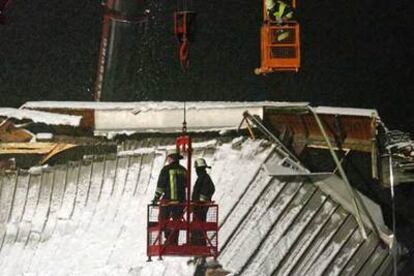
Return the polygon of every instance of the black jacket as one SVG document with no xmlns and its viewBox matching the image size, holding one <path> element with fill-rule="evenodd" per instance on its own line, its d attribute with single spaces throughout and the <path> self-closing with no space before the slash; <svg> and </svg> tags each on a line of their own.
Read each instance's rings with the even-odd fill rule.
<svg viewBox="0 0 414 276">
<path fill-rule="evenodd" d="M 215 187 L 210 177 L 207 173 L 208 172 L 204 172 L 197 176 L 198 177 L 195 183 L 193 190 L 192 197 L 192 201 L 211 201 L 213 195 L 215 191 Z"/>
<path fill-rule="evenodd" d="M 164 166 L 160 173 L 158 180 L 156 193 L 154 199 L 157 200 L 162 196 L 162 200 L 168 200 L 173 201 L 184 202 L 186 199 L 186 177 L 187 173 L 186 169 L 177 162 L 170 163 L 172 164 Z"/>
</svg>

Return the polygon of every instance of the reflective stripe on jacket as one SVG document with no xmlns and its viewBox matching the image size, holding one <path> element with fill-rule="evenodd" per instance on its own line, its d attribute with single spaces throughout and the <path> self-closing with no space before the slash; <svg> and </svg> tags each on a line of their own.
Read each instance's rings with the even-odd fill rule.
<svg viewBox="0 0 414 276">
<path fill-rule="evenodd" d="M 154 200 L 158 200 L 162 195 L 162 199 L 171 201 L 184 202 L 186 199 L 186 195 L 185 191 L 186 187 L 186 169 L 177 162 L 175 162 L 168 165 L 164 166 L 160 173 L 158 180 L 157 187 L 154 198 Z"/>
<path fill-rule="evenodd" d="M 185 182 L 185 177 L 186 171 L 180 168 L 178 169 L 170 169 L 169 172 L 169 183 L 170 187 L 169 192 L 170 192 L 169 197 L 170 200 L 175 201 L 179 199 L 178 190 L 180 188 L 178 184 L 178 181 L 183 178 Z"/>
<path fill-rule="evenodd" d="M 276 20 L 281 20 L 283 17 L 287 6 L 284 2 L 280 1 L 277 1 L 278 5 L 278 9 L 274 14 L 274 15 L 276 18 Z"/>
</svg>

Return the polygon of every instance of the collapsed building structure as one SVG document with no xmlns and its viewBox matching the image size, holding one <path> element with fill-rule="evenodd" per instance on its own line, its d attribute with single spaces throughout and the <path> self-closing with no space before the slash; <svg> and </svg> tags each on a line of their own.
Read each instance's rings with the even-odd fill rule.
<svg viewBox="0 0 414 276">
<path fill-rule="evenodd" d="M 320 107 L 312 108 L 306 103 L 257 102 L 253 103 L 195 102 L 186 104 L 188 130 L 194 137 L 194 155 L 204 157 L 212 167 L 211 175 L 216 184 L 217 192 L 214 199 L 220 206 L 219 261 L 226 270 L 242 275 L 287 275 L 304 273 L 311 275 L 392 275 L 393 263 L 407 245 L 403 237 L 399 243 L 384 221 L 383 210 L 391 210 L 388 186 L 412 182 L 412 141 L 406 136 L 386 130 L 375 110 Z M 162 262 L 145 263 L 146 233 L 146 205 L 153 196 L 159 171 L 164 163 L 166 150 L 174 145 L 174 139 L 181 128 L 183 104 L 171 102 L 155 103 L 92 103 L 28 102 L 20 110 L 47 113 L 51 119 L 55 116 L 80 116 L 77 126 L 69 130 L 101 143 L 103 139 L 95 136 L 113 138 L 117 146 L 94 152 L 82 153 L 82 158 L 55 156 L 63 161 L 48 166 L 10 169 L 1 172 L 0 201 L 0 269 L 10 274 L 37 273 L 44 275 L 65 275 L 69 273 L 95 275 L 109 273 L 137 275 L 189 275 L 193 269 L 186 264 L 186 259 L 167 259 Z M 49 128 L 55 138 L 67 136 L 69 128 L 60 125 Z M 406 208 L 396 208 L 397 214 L 410 222 L 412 218 Z M 35 165 L 47 165 L 47 161 Z M 11 117 L 3 115 L 4 121 Z"/>
</svg>

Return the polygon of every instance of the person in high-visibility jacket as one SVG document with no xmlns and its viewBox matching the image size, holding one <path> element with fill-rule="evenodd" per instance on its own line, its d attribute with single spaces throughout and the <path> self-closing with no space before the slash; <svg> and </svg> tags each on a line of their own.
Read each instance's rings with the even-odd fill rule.
<svg viewBox="0 0 414 276">
<path fill-rule="evenodd" d="M 179 164 L 179 160 L 183 158 L 176 149 L 174 149 L 167 152 L 167 164 L 162 169 L 159 176 L 155 193 L 152 203 L 155 204 L 161 199 L 163 203 L 160 209 L 160 220 L 164 221 L 169 219 L 178 220 L 182 218 L 184 207 L 183 203 L 186 201 L 186 177 L 187 173 L 186 168 Z M 167 244 L 178 244 L 178 230 L 164 229 Z"/>
<path fill-rule="evenodd" d="M 294 16 L 294 11 L 292 7 L 284 2 L 285 1 L 277 0 L 278 1 L 272 0 L 265 0 L 266 9 L 267 9 L 270 20 L 278 23 L 281 24 L 289 20 L 292 20 Z"/>
<path fill-rule="evenodd" d="M 278 25 L 281 25 L 290 20 L 294 20 L 294 9 L 283 1 L 279 0 L 275 1 L 276 0 L 265 0 L 265 4 L 270 22 L 274 22 Z M 277 39 L 278 41 L 282 41 L 286 39 L 289 35 L 289 32 L 281 29 L 277 31 Z"/>
<path fill-rule="evenodd" d="M 207 203 L 211 202 L 212 197 L 215 191 L 215 187 L 213 182 L 210 176 L 205 169 L 210 168 L 207 164 L 204 158 L 200 158 L 196 159 L 194 164 L 196 171 L 198 177 L 194 185 L 192 196 L 192 201 L 199 205 L 203 205 L 203 203 Z M 195 206 L 193 212 L 194 216 L 194 220 L 199 221 L 205 222 L 206 220 L 209 207 L 207 206 Z M 191 239 L 193 245 L 206 245 L 205 235 L 201 231 L 193 230 Z"/>
</svg>

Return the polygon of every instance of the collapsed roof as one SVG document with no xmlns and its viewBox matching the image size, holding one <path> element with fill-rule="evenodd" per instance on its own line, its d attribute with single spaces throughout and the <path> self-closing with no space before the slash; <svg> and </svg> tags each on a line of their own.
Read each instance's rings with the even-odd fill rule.
<svg viewBox="0 0 414 276">
<path fill-rule="evenodd" d="M 87 275 L 101 275 L 107 273 L 125 276 L 129 273 L 177 275 L 191 275 L 192 270 L 182 258 L 167 258 L 162 262 L 146 263 L 146 202 L 150 202 L 153 196 L 159 171 L 163 165 L 167 148 L 174 147 L 174 138 L 148 138 L 122 145 L 129 150 L 113 155 L 92 156 L 83 160 L 49 168 L 1 174 L 0 191 L 0 270 L 7 274 L 17 274 L 30 273 L 46 275 L 62 275 L 69 273 Z M 354 217 L 332 197 L 325 193 L 309 180 L 281 181 L 269 174 L 266 166 L 282 166 L 282 160 L 273 144 L 265 140 L 252 140 L 241 137 L 229 141 L 224 138 L 194 143 L 194 157 L 203 156 L 212 167 L 211 175 L 217 185 L 214 199 L 220 206 L 220 246 L 222 251 L 219 259 L 226 269 L 245 275 L 285 275 L 295 271 L 307 271 L 313 275 L 329 272 L 334 275 L 344 275 L 369 272 L 386 274 L 390 268 L 390 255 L 377 233 L 367 225 L 368 237 L 365 241 L 361 236 Z"/>
<path fill-rule="evenodd" d="M 196 145 L 195 157 L 202 156 L 214 165 L 211 174 L 217 186 L 216 200 L 220 206 L 220 262 L 228 269 L 238 274 L 253 275 L 284 275 L 301 271 L 317 275 L 328 273 L 335 275 L 345 275 L 358 273 L 389 274 L 392 265 L 389 247 L 393 242 L 393 236 L 384 224 L 380 207 L 362 195 L 358 195 L 367 209 L 362 211 L 353 206 L 353 196 L 345 189 L 344 182 L 331 170 L 316 172 L 291 170 L 292 162 L 285 163 L 287 158 L 299 156 L 309 149 L 331 149 L 338 153 L 343 152 L 342 162 L 350 150 L 366 155 L 372 163 L 370 175 L 374 178 L 381 176 L 374 164 L 380 156 L 378 152 L 377 128 L 381 124 L 377 111 L 370 109 L 320 107 L 312 108 L 306 103 L 256 102 L 191 102 L 186 104 L 188 128 L 194 133 L 200 131 L 201 142 Z M 70 273 L 93 274 L 113 273 L 125 275 L 130 272 L 158 274 L 171 271 L 173 275 L 189 275 L 191 270 L 184 261 L 168 259 L 162 263 L 145 264 L 145 203 L 152 198 L 158 173 L 164 161 L 166 148 L 175 146 L 171 136 L 181 131 L 184 103 L 172 102 L 102 103 L 74 102 L 28 102 L 22 108 L 29 111 L 66 114 L 62 116 L 81 117 L 78 128 L 109 137 L 121 134 L 139 134 L 117 146 L 124 150 L 116 154 L 92 155 L 81 161 L 26 171 L 20 170 L 1 174 L 0 199 L 0 269 L 14 273 Z M 235 137 L 234 131 L 209 142 L 204 134 L 212 131 L 221 134 L 226 130 L 246 128 L 254 135 L 252 128 L 259 128 L 260 122 L 273 131 L 264 135 L 268 140 L 251 141 L 242 137 L 229 141 L 227 137 Z M 245 110 L 253 120 L 241 119 Z M 281 155 L 281 151 L 291 150 L 293 155 Z M 147 138 L 134 141 L 144 133 Z M 296 157 L 290 161 L 301 162 Z"/>
<path fill-rule="evenodd" d="M 42 123 L 52 125 L 60 125 L 79 126 L 80 121 L 82 116 L 66 115 L 40 111 L 24 109 L 8 108 L 0 108 L 0 117 L 17 119 L 18 120 L 27 120 L 32 121 L 36 123 Z"/>
<path fill-rule="evenodd" d="M 254 102 L 160 102 L 64 102 L 41 101 L 37 102 L 27 102 L 21 108 L 27 110 L 35 110 L 82 116 L 81 127 L 92 129 L 98 135 L 112 135 L 117 133 L 152 132 L 168 132 L 173 133 L 181 131 L 183 119 L 183 110 L 186 109 L 187 125 L 191 131 L 207 131 L 212 130 L 217 131 L 225 129 L 237 129 L 241 120 L 241 114 L 246 111 L 263 119 L 266 112 L 274 110 L 291 110 L 304 109 L 310 105 L 305 102 L 274 102 L 270 101 Z M 319 114 L 328 114 L 375 118 L 379 117 L 376 110 L 368 109 L 323 107 L 315 107 L 315 111 Z"/>
</svg>

